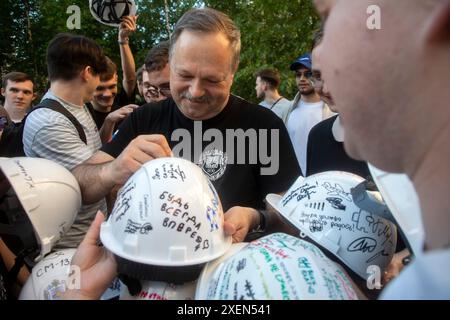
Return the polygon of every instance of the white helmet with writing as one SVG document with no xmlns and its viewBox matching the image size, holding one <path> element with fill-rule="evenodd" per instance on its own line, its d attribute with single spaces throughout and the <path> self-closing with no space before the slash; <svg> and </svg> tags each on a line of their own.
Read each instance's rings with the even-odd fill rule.
<svg viewBox="0 0 450 320">
<path fill-rule="evenodd" d="M 148 162 L 130 178 L 119 192 L 112 214 L 102 226 L 100 236 L 105 247 L 115 254 L 119 273 L 135 279 L 169 282 L 178 284 L 196 280 L 204 263 L 208 262 L 224 254 L 231 245 L 231 237 L 225 235 L 223 228 L 224 216 L 220 200 L 213 186 L 198 166 L 186 160 L 177 158 L 162 158 Z"/>
<path fill-rule="evenodd" d="M 249 243 L 234 244 L 231 250 L 225 255 L 207 264 L 204 269 L 197 283 L 196 299 L 233 300 L 354 300 L 358 299 L 357 289 L 343 269 L 325 256 L 323 252 L 316 246 L 303 240 L 281 233 L 275 233 Z"/>
<path fill-rule="evenodd" d="M 64 293 L 69 289 L 79 289 L 81 284 L 81 274 L 79 270 L 76 266 L 71 266 L 71 261 L 77 249 L 65 249 L 49 254 L 43 259 L 33 268 L 31 273 L 20 293 L 19 300 L 61 300 Z M 120 281 L 116 278 L 100 299 L 103 300 L 109 300 L 118 299 L 120 294 Z M 69 274 L 71 275 L 69 279 Z"/>
<path fill-rule="evenodd" d="M 308 237 L 337 257 L 348 267 L 362 278 L 366 280 L 368 267 L 378 266 L 383 272 L 389 264 L 395 252 L 397 240 L 397 233 L 395 225 L 391 222 L 371 212 L 364 211 L 357 206 L 353 200 L 351 190 L 366 180 L 358 176 L 344 172 L 325 172 L 304 178 L 300 177 L 283 197 L 271 194 L 265 198 L 273 208 L 287 221 L 299 230 L 301 237 Z"/>
<path fill-rule="evenodd" d="M 61 300 L 63 294 L 70 285 L 68 282 L 68 278 L 70 270 L 71 260 L 77 249 L 65 249 L 48 255 L 37 264 L 33 268 L 31 273 L 20 293 L 19 300 Z"/>
<path fill-rule="evenodd" d="M 0 234 L 3 240 L 12 252 L 21 257 L 31 266 L 48 254 L 62 235 L 70 229 L 81 205 L 81 195 L 78 183 L 74 177 L 66 168 L 50 160 L 34 158 L 22 158 L 0 158 Z"/>
</svg>

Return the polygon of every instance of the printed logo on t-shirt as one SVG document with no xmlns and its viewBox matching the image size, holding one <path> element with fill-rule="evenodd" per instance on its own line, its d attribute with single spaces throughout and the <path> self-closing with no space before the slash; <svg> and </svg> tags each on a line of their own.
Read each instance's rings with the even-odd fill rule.
<svg viewBox="0 0 450 320">
<path fill-rule="evenodd" d="M 206 150 L 200 155 L 199 165 L 203 170 L 211 181 L 215 181 L 221 178 L 225 172 L 227 164 L 227 155 L 223 151 L 216 149 Z"/>
</svg>

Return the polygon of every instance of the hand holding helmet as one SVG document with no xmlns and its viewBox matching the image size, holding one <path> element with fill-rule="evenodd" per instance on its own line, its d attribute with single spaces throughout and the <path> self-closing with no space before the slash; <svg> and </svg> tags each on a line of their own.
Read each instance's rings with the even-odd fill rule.
<svg viewBox="0 0 450 320">
<path fill-rule="evenodd" d="M 365 180 L 353 174 L 342 172 L 326 172 L 304 178 L 300 177 L 283 197 L 271 194 L 266 198 L 273 208 L 287 221 L 299 230 L 302 237 L 308 237 L 337 257 L 364 280 L 367 276 L 367 271 L 370 266 L 378 266 L 382 272 L 386 269 L 392 259 L 396 248 L 397 234 L 395 224 L 373 213 L 362 210 L 353 201 L 351 190 Z"/>
<path fill-rule="evenodd" d="M 122 21 L 123 17 L 128 16 L 136 16 L 137 8 L 134 0 L 107 0 L 109 1 L 101 0 L 89 0 L 89 5 L 91 13 L 94 18 L 101 23 L 109 26 L 118 27 Z"/>
</svg>

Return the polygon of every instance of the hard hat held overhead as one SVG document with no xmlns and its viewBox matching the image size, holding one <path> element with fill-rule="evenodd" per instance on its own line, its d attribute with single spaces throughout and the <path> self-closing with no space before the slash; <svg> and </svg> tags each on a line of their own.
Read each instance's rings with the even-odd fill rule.
<svg viewBox="0 0 450 320">
<path fill-rule="evenodd" d="M 112 214 L 102 226 L 100 235 L 104 246 L 116 255 L 119 273 L 126 275 L 135 279 L 182 283 L 196 280 L 203 264 L 220 256 L 231 246 L 231 237 L 227 237 L 223 231 L 224 217 L 220 200 L 213 186 L 198 166 L 186 160 L 177 158 L 164 158 L 149 161 L 129 179 L 119 192 Z"/>
<path fill-rule="evenodd" d="M 397 230 L 393 223 L 371 212 L 364 211 L 357 206 L 353 200 L 351 190 L 364 181 L 361 177 L 345 172 L 325 172 L 304 178 L 300 177 L 283 197 L 271 194 L 265 198 L 273 208 L 288 222 L 299 230 L 302 237 L 308 237 L 338 258 L 354 272 L 362 278 L 366 280 L 368 267 L 378 266 L 382 272 L 387 268 L 395 252 L 397 240 Z"/>
<path fill-rule="evenodd" d="M 124 16 L 132 16 L 136 15 L 137 9 L 136 4 L 134 0 L 89 0 L 89 5 L 91 14 L 95 19 L 101 23 L 109 26 L 118 27 L 120 24 Z"/>
<path fill-rule="evenodd" d="M 340 267 L 325 256 L 323 252 L 315 245 L 286 234 L 276 233 L 261 238 L 248 244 L 242 243 L 233 245 L 231 250 L 218 259 L 211 262 L 206 265 L 197 283 L 196 299 L 229 300 L 352 300 L 358 299 L 357 291 L 350 279 Z"/>
<path fill-rule="evenodd" d="M 45 159 L 29 158 L 0 158 L 0 234 L 2 239 L 15 255 L 24 257 L 25 261 L 31 266 L 48 254 L 63 234 L 70 229 L 81 205 L 81 195 L 78 183 L 71 173 L 61 165 Z"/>
</svg>

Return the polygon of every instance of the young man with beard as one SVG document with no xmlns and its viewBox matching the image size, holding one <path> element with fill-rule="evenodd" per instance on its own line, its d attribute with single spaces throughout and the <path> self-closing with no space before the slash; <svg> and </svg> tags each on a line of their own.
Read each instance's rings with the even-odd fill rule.
<svg viewBox="0 0 450 320">
<path fill-rule="evenodd" d="M 297 86 L 299 91 L 296 96 L 286 116 L 285 121 L 297 158 L 303 174 L 307 173 L 307 150 L 308 136 L 311 129 L 319 122 L 330 117 L 334 114 L 315 91 L 311 82 L 312 74 L 312 68 L 311 55 L 308 53 L 299 57 L 289 68 L 295 72 Z"/>
<path fill-rule="evenodd" d="M 260 105 L 274 112 L 278 116 L 282 119 L 284 119 L 291 104 L 291 102 L 279 94 L 278 89 L 281 81 L 280 77 L 280 73 L 275 69 L 262 69 L 255 73 L 256 81 L 256 87 L 255 87 L 257 98 L 263 100 Z"/>
</svg>

